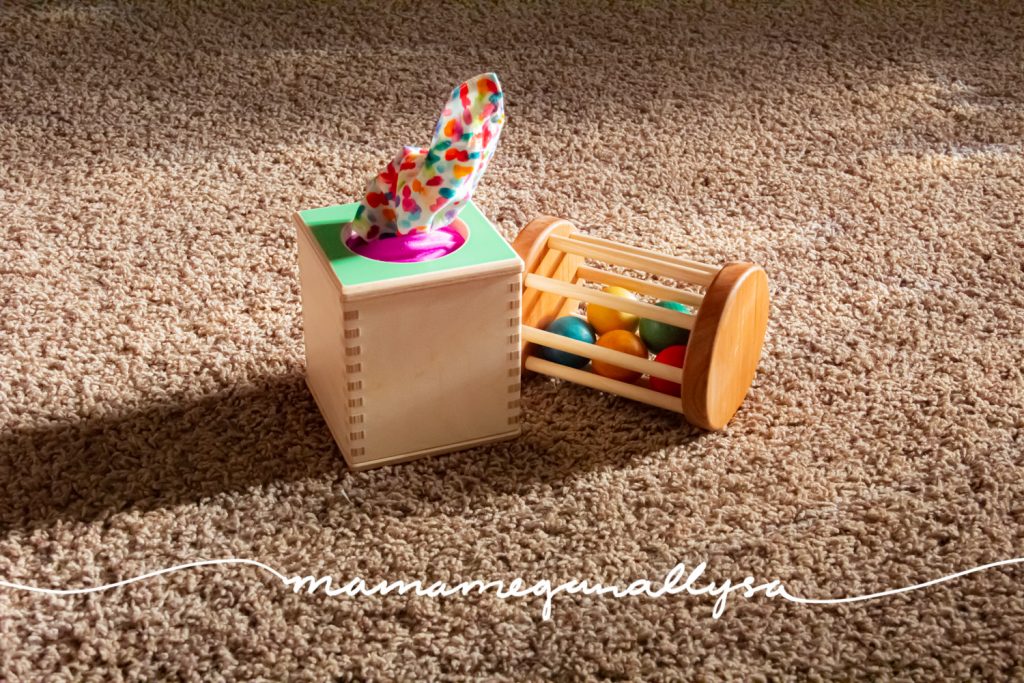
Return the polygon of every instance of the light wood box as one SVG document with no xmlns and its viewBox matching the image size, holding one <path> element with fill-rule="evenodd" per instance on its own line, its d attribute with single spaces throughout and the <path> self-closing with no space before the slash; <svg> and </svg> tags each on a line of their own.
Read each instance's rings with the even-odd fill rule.
<svg viewBox="0 0 1024 683">
<path fill-rule="evenodd" d="M 468 240 L 459 250 L 437 260 L 419 263 L 386 263 L 359 256 L 343 245 L 342 227 L 353 219 L 357 203 L 309 210 L 296 213 L 307 383 L 350 469 L 361 470 L 512 438 L 520 434 L 520 308 L 523 262 L 471 201 L 460 212 L 459 219 L 468 231 Z"/>
</svg>

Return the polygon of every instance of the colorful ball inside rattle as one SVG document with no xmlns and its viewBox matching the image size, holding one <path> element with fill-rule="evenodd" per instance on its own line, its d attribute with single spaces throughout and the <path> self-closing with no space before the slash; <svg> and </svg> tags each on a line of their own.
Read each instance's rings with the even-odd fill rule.
<svg viewBox="0 0 1024 683">
<path fill-rule="evenodd" d="M 600 336 L 596 345 L 646 359 L 648 355 L 648 351 L 639 337 L 631 332 L 624 330 L 612 330 Z M 594 360 L 591 368 L 598 374 L 616 380 L 633 383 L 641 377 L 641 373 L 616 366 L 602 361 Z"/>
<path fill-rule="evenodd" d="M 584 319 L 571 315 L 556 318 L 546 327 L 546 331 L 580 341 L 594 344 L 596 336 L 592 327 Z M 542 346 L 538 346 L 537 351 L 538 356 L 548 361 L 579 369 L 584 367 L 591 361 L 586 357 L 560 350 Z"/>
<path fill-rule="evenodd" d="M 689 337 L 689 330 L 657 321 L 642 318 L 639 323 L 639 334 L 645 343 L 655 354 L 671 346 L 687 344 Z M 656 304 L 663 308 L 688 313 L 692 312 L 687 306 L 673 301 L 661 301 Z"/>
<path fill-rule="evenodd" d="M 629 332 L 635 332 L 639 321 L 636 315 L 626 313 L 607 307 L 594 304 L 588 304 L 586 313 L 588 321 L 594 328 L 598 334 L 604 334 L 613 330 L 625 330 Z M 625 298 L 636 299 L 635 295 L 625 288 L 614 286 L 608 286 L 603 289 L 605 293 Z"/>
<path fill-rule="evenodd" d="M 680 345 L 674 345 L 664 349 L 656 355 L 655 361 L 679 368 L 683 368 L 686 352 L 686 346 Z M 662 393 L 677 396 L 681 396 L 681 385 L 664 379 L 651 376 L 649 382 L 651 388 Z"/>
</svg>

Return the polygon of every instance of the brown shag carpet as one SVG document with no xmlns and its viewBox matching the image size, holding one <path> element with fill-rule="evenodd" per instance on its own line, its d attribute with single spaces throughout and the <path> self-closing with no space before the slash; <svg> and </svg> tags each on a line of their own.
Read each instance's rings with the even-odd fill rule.
<svg viewBox="0 0 1024 683">
<path fill-rule="evenodd" d="M 1024 12 L 1012 3 L 970 10 L 932 2 L 838 10 L 810 3 L 694 7 L 648 3 L 252 4 L 14 2 L 0 6 L 0 424 L 0 579 L 46 587 L 91 587 L 192 560 L 234 557 L 258 559 L 284 572 L 378 579 L 588 579 L 620 583 L 661 576 L 676 563 L 708 561 L 708 579 L 782 579 L 794 595 L 849 596 L 908 585 L 1024 553 L 1024 271 Z M 450 86 L 489 68 L 501 74 L 510 121 L 477 201 L 508 238 L 539 212 L 569 216 L 594 234 L 712 262 L 744 257 L 762 263 L 772 279 L 773 309 L 764 359 L 752 395 L 727 431 L 704 435 L 663 412 L 537 377 L 525 383 L 525 433 L 519 441 L 357 475 L 348 474 L 302 380 L 301 317 L 291 210 L 349 201 L 402 143 L 424 143 Z M 0 588 L 0 679 L 354 680 L 1011 679 L 1024 678 L 1024 567 L 1002 567 L 905 595 L 845 606 L 803 606 L 776 599 L 734 597 L 722 619 L 712 620 L 710 597 L 610 598 L 561 596 L 545 623 L 539 598 L 324 597 L 294 594 L 259 568 L 199 568 L 84 597 L 56 597 Z"/>
</svg>

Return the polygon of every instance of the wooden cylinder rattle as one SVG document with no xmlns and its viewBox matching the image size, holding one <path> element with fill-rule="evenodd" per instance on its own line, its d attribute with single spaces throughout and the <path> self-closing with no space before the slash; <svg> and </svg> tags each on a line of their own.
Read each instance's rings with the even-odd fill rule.
<svg viewBox="0 0 1024 683">
<path fill-rule="evenodd" d="M 520 231 L 512 246 L 525 263 L 522 303 L 522 356 L 524 369 L 604 391 L 683 414 L 688 421 L 708 430 L 720 430 L 732 417 L 744 400 L 755 376 L 767 327 L 769 304 L 767 275 L 759 265 L 745 262 L 730 262 L 718 267 L 586 235 L 567 220 L 546 216 L 537 218 Z M 581 302 L 689 330 L 683 368 L 546 331 L 553 320 L 577 312 Z M 637 383 L 622 381 L 593 372 L 545 360 L 536 354 L 541 346 L 644 375 Z M 702 289 L 702 294 L 597 268 L 587 264 L 588 260 L 666 278 Z M 636 294 L 685 305 L 691 312 L 676 310 L 633 298 L 623 298 L 580 283 L 624 288 Z M 651 389 L 649 377 L 680 385 L 679 397 Z"/>
</svg>

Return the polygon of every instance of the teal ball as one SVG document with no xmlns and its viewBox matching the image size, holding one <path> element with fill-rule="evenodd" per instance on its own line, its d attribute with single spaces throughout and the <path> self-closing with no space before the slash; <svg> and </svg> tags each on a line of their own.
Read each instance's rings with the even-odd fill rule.
<svg viewBox="0 0 1024 683">
<path fill-rule="evenodd" d="M 593 344 L 596 340 L 595 330 L 584 319 L 571 315 L 557 318 L 547 326 L 546 331 L 580 341 Z M 578 369 L 585 367 L 590 361 L 588 358 L 548 347 L 538 346 L 537 355 L 542 358 L 549 361 Z"/>
<path fill-rule="evenodd" d="M 671 346 L 687 344 L 689 337 L 689 330 L 648 319 L 641 319 L 639 325 L 639 333 L 642 340 L 652 352 L 657 353 Z M 662 301 L 656 304 L 661 307 L 690 314 L 690 309 L 685 305 L 671 301 Z"/>
</svg>

